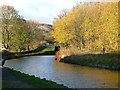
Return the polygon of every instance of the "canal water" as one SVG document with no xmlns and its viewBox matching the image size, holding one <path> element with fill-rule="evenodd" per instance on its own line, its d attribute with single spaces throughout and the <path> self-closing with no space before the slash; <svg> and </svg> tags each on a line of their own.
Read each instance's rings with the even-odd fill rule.
<svg viewBox="0 0 120 90">
<path fill-rule="evenodd" d="M 94 68 L 90 67 L 77 65 L 64 63 L 55 61 L 55 57 L 53 56 L 33 56 L 29 57 L 25 57 L 17 59 L 8 60 L 6 61 L 4 66 L 7 67 L 12 68 L 23 73 L 31 75 L 35 75 L 36 77 L 43 78 L 47 78 L 45 79 L 53 81 L 59 84 L 63 84 L 65 86 L 72 88 L 118 88 L 118 74 L 120 74 L 120 72 L 111 70 L 107 70 L 98 68 Z"/>
</svg>

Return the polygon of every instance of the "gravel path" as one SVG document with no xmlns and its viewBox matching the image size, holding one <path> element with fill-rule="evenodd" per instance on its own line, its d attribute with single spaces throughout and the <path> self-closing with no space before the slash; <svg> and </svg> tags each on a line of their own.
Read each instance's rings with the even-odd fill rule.
<svg viewBox="0 0 120 90">
<path fill-rule="evenodd" d="M 5 87 L 6 86 L 6 83 L 9 88 L 37 88 L 21 80 L 7 70 L 3 68 L 2 68 L 2 87 Z M 1 69 L 1 68 L 0 68 Z M 1 70 L 0 71 L 1 71 Z"/>
</svg>

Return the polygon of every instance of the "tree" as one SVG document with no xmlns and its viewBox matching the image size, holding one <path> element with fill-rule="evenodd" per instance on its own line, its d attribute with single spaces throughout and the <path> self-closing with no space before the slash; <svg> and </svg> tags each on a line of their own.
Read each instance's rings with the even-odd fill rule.
<svg viewBox="0 0 120 90">
<path fill-rule="evenodd" d="M 61 18 L 55 22 L 54 23 L 54 27 L 55 31 L 53 32 L 53 36 L 58 43 L 67 44 L 70 46 L 75 46 L 81 49 L 86 49 L 90 51 L 97 51 L 105 53 L 106 52 L 117 51 L 118 49 L 119 38 L 118 29 L 118 3 L 116 2 L 107 2 L 103 3 L 85 3 L 78 5 L 71 10 L 68 14 L 68 15 L 62 18 Z"/>
<path fill-rule="evenodd" d="M 21 17 L 18 15 L 16 10 L 11 6 L 1 6 L 0 8 L 1 16 L 2 26 L 1 24 L 2 29 L 1 27 L 2 37 L 2 43 L 4 48 L 8 49 L 11 47 L 9 45 L 11 38 L 10 36 L 12 35 L 11 29 L 10 29 L 13 25 L 12 24 L 14 21 L 14 19 L 19 18 Z"/>
<path fill-rule="evenodd" d="M 58 17 L 54 18 L 55 19 L 54 22 L 56 22 L 58 20 L 62 19 L 62 18 L 67 16 L 69 12 L 69 10 L 68 9 L 65 9 L 61 10 L 60 14 L 56 16 Z"/>
<path fill-rule="evenodd" d="M 27 21 L 24 19 L 19 15 L 18 16 L 18 12 L 13 8 L 15 7 L 9 6 L 1 6 L 0 9 L 1 14 L 1 18 L 0 18 L 2 22 L 1 31 L 3 39 L 2 42 L 4 48 L 15 51 L 21 51 L 23 47 L 25 51 L 26 50 L 30 50 L 31 47 L 33 47 L 33 45 L 37 45 L 37 47 L 40 43 L 40 42 L 44 40 L 44 35 L 37 29 L 37 25 L 33 23 L 32 23 L 29 21 Z"/>
<path fill-rule="evenodd" d="M 31 34 L 29 29 L 30 29 L 27 24 L 26 21 L 26 20 L 18 18 L 17 20 L 16 18 L 14 25 L 13 23 L 13 27 L 11 27 L 12 30 L 12 34 L 15 36 L 11 36 L 11 40 L 13 41 L 10 41 L 10 46 L 11 44 L 12 48 L 16 48 L 14 49 L 19 50 L 22 48 L 26 48 L 26 47 L 28 43 L 27 44 L 28 40 L 28 37 L 29 39 Z"/>
<path fill-rule="evenodd" d="M 36 44 L 38 47 L 41 43 L 41 42 L 45 40 L 45 36 L 38 28 L 37 30 L 38 25 L 33 22 L 35 21 L 27 21 L 27 24 L 29 28 L 28 30 L 29 34 L 28 36 L 29 36 L 27 39 L 27 48 L 29 49 L 30 47 L 34 48 L 32 47 Z"/>
</svg>

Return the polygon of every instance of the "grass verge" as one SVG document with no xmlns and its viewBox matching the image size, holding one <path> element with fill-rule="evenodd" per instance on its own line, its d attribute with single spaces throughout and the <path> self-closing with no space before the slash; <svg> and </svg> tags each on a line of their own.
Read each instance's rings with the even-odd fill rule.
<svg viewBox="0 0 120 90">
<path fill-rule="evenodd" d="M 54 48 L 44 48 L 46 49 L 42 50 L 43 51 L 54 51 Z"/>
<path fill-rule="evenodd" d="M 53 55 L 54 54 L 53 51 L 54 53 L 54 48 L 50 48 L 46 47 L 46 48 L 40 51 L 27 53 L 20 52 L 22 53 L 18 52 L 14 53 L 7 52 L 9 53 L 2 53 L 2 59 L 6 60 L 10 59 L 23 57 L 28 56 L 41 55 Z M 48 54 L 48 52 L 49 52 L 49 53 Z"/>
<path fill-rule="evenodd" d="M 120 70 L 120 59 L 119 61 L 120 55 L 108 54 L 85 54 L 83 55 L 75 55 L 67 56 L 61 59 L 60 61 L 63 62 L 68 63 L 81 65 L 88 66 L 96 67 L 108 69 L 115 70 Z"/>
<path fill-rule="evenodd" d="M 62 85 L 59 85 L 54 82 L 43 79 L 41 79 L 37 77 L 33 76 L 29 76 L 28 74 L 24 74 L 18 71 L 12 70 L 8 68 L 4 68 L 6 69 L 18 78 L 24 81 L 25 82 L 26 82 L 36 87 L 41 88 L 61 88 L 70 89 Z M 5 87 L 7 87 L 6 85 Z M 5 83 L 6 83 L 6 82 L 5 81 Z"/>
</svg>

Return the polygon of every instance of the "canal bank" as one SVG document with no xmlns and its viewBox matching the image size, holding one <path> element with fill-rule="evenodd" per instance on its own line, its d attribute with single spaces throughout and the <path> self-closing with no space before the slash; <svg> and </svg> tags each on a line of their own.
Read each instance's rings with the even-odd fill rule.
<svg viewBox="0 0 120 90">
<path fill-rule="evenodd" d="M 70 89 L 62 85 L 59 85 L 54 82 L 46 80 L 44 77 L 44 79 L 40 79 L 40 78 L 33 76 L 35 75 L 30 76 L 27 74 L 21 73 L 20 71 L 16 71 L 12 69 L 7 68 L 3 67 L 5 68 L 2 68 L 2 77 L 3 75 L 2 80 L 2 90 L 3 90 L 7 88 L 14 88 L 12 89 L 17 88 L 24 88 L 22 89 L 27 88 L 64 88 L 68 90 L 70 90 Z"/>
<path fill-rule="evenodd" d="M 120 59 L 120 54 L 116 53 L 102 53 L 98 52 L 100 53 L 93 52 L 89 53 L 91 52 L 81 51 L 76 50 L 78 49 L 74 50 L 73 49 L 71 50 L 62 49 L 56 53 L 56 61 L 61 62 L 72 64 L 80 65 L 85 66 L 94 67 L 106 69 L 112 70 L 116 70 L 120 71 L 120 62 L 119 57 Z"/>
<path fill-rule="evenodd" d="M 1 56 L 2 54 L 2 59 L 7 60 L 15 58 L 18 58 L 28 56 L 41 55 L 55 55 L 54 48 L 49 48 L 45 46 L 42 46 L 34 50 L 22 52 L 10 52 L 5 50 L 0 52 Z"/>
<path fill-rule="evenodd" d="M 44 46 L 42 47 L 41 47 L 37 49 L 31 51 L 21 52 L 7 52 L 9 51 L 0 52 L 1 56 L 2 54 L 1 62 L 0 62 L 2 66 L 3 66 L 6 60 L 10 60 L 16 58 L 20 58 L 30 56 L 35 56 L 48 55 L 55 55 L 54 48 L 48 48 Z"/>
<path fill-rule="evenodd" d="M 59 60 L 61 62 L 73 64 L 85 66 L 95 67 L 100 68 L 112 70 L 116 70 L 120 71 L 120 60 L 118 60 L 120 57 L 120 55 L 106 54 L 85 54 L 83 55 L 75 55 L 67 56 Z"/>
</svg>

